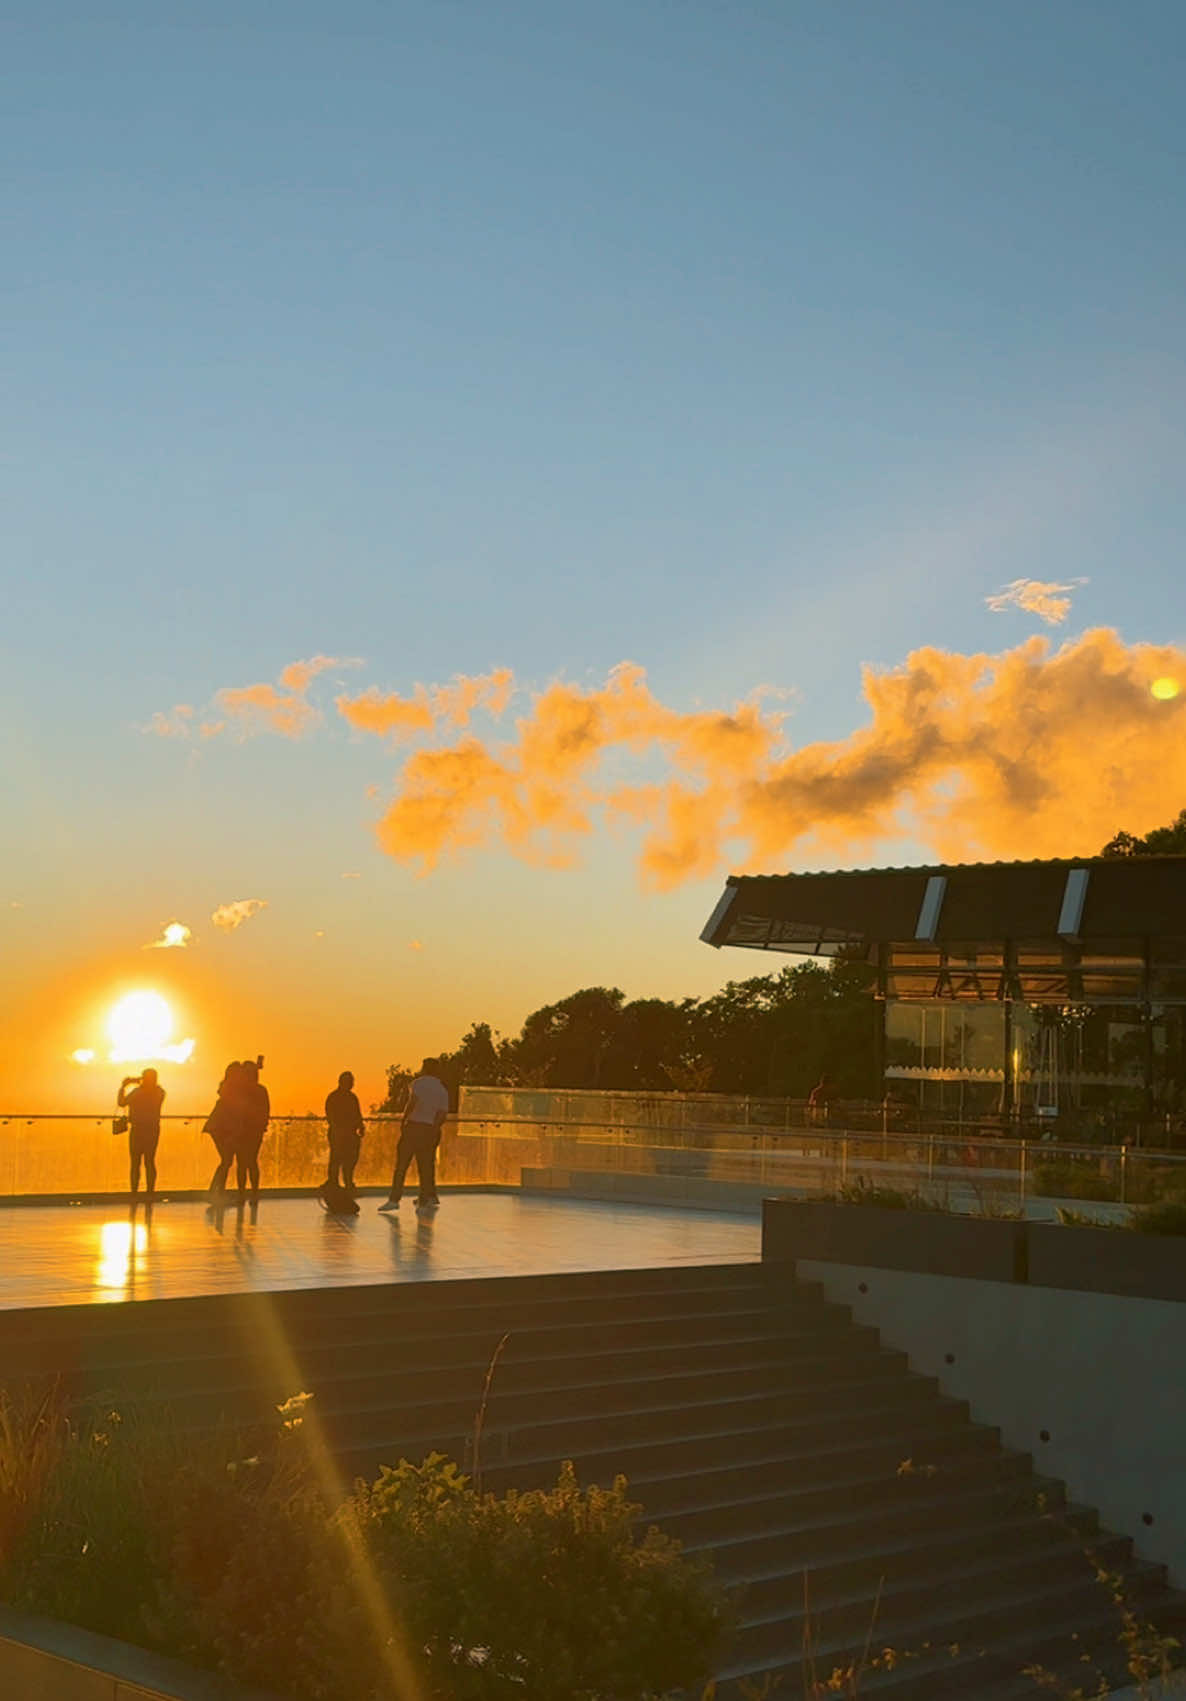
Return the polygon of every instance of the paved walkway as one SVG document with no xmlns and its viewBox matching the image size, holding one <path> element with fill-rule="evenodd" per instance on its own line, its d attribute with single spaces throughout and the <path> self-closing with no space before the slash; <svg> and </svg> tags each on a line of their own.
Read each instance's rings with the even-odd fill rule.
<svg viewBox="0 0 1186 1701">
<path fill-rule="evenodd" d="M 229 1208 L 217 1218 L 197 1202 L 160 1203 L 146 1221 L 143 1206 L 132 1220 L 125 1208 L 95 1205 L 0 1208 L 0 1305 L 3 1309 L 288 1288 L 536 1274 L 757 1259 L 760 1228 L 753 1218 L 695 1210 L 561 1200 L 517 1195 L 472 1193 L 447 1196 L 438 1212 L 419 1216 L 409 1200 L 393 1218 L 377 1213 L 378 1198 L 364 1198 L 359 1218 L 330 1218 L 313 1199 L 263 1199 L 256 1214 Z"/>
</svg>

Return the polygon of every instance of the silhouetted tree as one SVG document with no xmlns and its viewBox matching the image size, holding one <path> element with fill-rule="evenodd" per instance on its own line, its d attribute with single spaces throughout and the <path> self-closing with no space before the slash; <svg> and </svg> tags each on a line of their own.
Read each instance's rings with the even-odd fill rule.
<svg viewBox="0 0 1186 1701">
<path fill-rule="evenodd" d="M 875 1031 L 881 1015 L 871 996 L 871 971 L 865 963 L 841 958 L 828 968 L 810 962 L 786 967 L 779 973 L 732 983 L 707 1000 L 625 1000 L 620 988 L 586 988 L 529 1014 L 517 1039 L 497 1039 L 488 1023 L 473 1023 L 455 1052 L 443 1054 L 443 1073 L 454 1092 L 461 1084 L 525 1086 L 651 1092 L 672 1090 L 805 1096 L 824 1071 L 833 1078 L 841 1097 L 877 1096 Z M 412 1071 L 393 1066 L 384 1109 L 401 1110 Z"/>
<path fill-rule="evenodd" d="M 1139 855 L 1165 855 L 1186 854 L 1186 809 L 1182 809 L 1172 823 L 1152 830 L 1142 837 L 1133 835 L 1125 831 L 1119 831 L 1102 849 L 1101 856 L 1115 858 Z"/>
</svg>

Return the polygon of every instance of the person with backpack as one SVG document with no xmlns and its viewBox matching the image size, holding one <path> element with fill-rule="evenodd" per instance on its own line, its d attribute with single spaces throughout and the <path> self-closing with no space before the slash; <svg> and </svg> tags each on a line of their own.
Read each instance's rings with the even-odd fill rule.
<svg viewBox="0 0 1186 1701">
<path fill-rule="evenodd" d="M 328 1126 L 329 1153 L 327 1179 L 319 1193 L 330 1209 L 338 1203 L 348 1208 L 353 1204 L 355 1167 L 359 1159 L 365 1124 L 358 1098 L 354 1090 L 355 1080 L 350 1070 L 340 1073 L 337 1088 L 330 1092 L 325 1102 L 325 1110 Z"/>
</svg>

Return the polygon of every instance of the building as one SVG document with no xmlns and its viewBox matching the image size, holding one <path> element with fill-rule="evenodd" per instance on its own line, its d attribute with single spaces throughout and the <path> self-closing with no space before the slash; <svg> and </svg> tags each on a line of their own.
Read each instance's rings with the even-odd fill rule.
<svg viewBox="0 0 1186 1701">
<path fill-rule="evenodd" d="M 884 1004 L 881 1063 L 888 1091 L 928 1113 L 957 1118 L 1159 1118 L 1186 1110 L 1186 855 L 934 866 L 760 876 L 732 876 L 700 937 L 714 946 L 865 959 L 875 970 L 875 994 Z"/>
</svg>

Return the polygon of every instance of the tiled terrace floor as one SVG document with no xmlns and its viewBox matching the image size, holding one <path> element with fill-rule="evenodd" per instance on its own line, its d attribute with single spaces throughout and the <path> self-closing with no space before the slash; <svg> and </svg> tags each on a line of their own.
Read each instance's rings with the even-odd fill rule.
<svg viewBox="0 0 1186 1701">
<path fill-rule="evenodd" d="M 507 1193 L 447 1195 L 437 1213 L 420 1216 L 408 1200 L 394 1218 L 377 1213 L 378 1198 L 364 1198 L 359 1218 L 330 1218 L 312 1198 L 263 1198 L 256 1214 L 229 1208 L 216 1219 L 198 1202 L 161 1203 L 147 1220 L 142 1206 L 133 1221 L 125 1207 L 94 1205 L 17 1206 L 0 1209 L 0 1309 L 295 1288 L 743 1261 L 760 1256 L 757 1220 L 703 1211 L 538 1198 Z"/>
</svg>

